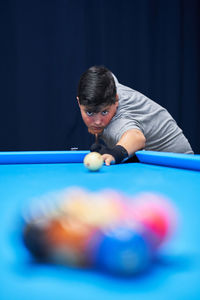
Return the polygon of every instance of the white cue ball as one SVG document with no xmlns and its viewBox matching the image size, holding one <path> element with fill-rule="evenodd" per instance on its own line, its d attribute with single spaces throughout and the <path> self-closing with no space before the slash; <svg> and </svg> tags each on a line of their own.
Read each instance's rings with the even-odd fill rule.
<svg viewBox="0 0 200 300">
<path fill-rule="evenodd" d="M 103 160 L 102 155 L 97 152 L 92 152 L 88 154 L 84 157 L 84 161 L 83 162 L 86 168 L 91 171 L 98 171 L 102 166 L 104 161 Z"/>
</svg>

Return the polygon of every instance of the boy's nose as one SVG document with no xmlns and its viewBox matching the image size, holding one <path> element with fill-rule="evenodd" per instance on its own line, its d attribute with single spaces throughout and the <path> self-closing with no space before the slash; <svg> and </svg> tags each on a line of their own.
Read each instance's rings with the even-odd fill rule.
<svg viewBox="0 0 200 300">
<path fill-rule="evenodd" d="M 100 125 L 102 122 L 101 116 L 97 115 L 96 114 L 94 121 L 94 122 L 96 125 Z"/>
</svg>

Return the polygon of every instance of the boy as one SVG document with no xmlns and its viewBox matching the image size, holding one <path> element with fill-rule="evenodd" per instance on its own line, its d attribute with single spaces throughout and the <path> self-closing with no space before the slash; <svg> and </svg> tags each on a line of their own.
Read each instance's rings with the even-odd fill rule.
<svg viewBox="0 0 200 300">
<path fill-rule="evenodd" d="M 83 120 L 88 128 L 88 131 L 97 137 L 101 137 L 107 146 L 102 145 L 97 143 L 92 145 L 91 151 L 96 151 L 102 154 L 106 165 L 113 163 L 119 163 L 131 156 L 137 151 L 142 149 L 156 151 L 184 153 L 192 154 L 193 152 L 189 143 L 183 133 L 167 110 L 138 92 L 119 83 L 115 76 L 106 68 L 102 66 L 93 66 L 83 73 L 79 81 L 77 98 Z"/>
</svg>

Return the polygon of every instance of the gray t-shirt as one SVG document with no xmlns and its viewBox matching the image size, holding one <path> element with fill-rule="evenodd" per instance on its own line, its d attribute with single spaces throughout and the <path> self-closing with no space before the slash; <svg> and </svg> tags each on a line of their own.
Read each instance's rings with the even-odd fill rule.
<svg viewBox="0 0 200 300">
<path fill-rule="evenodd" d="M 134 90 L 119 83 L 115 76 L 113 75 L 116 84 L 117 92 L 119 99 L 119 104 L 116 115 L 113 118 L 108 126 L 104 130 L 101 137 L 109 147 L 114 147 L 124 133 L 130 129 L 138 129 L 143 133 L 146 139 L 146 143 L 145 150 L 181 153 L 193 153 L 193 152 L 189 143 L 182 131 L 167 110 L 155 102 L 151 100 L 142 94 Z"/>
</svg>

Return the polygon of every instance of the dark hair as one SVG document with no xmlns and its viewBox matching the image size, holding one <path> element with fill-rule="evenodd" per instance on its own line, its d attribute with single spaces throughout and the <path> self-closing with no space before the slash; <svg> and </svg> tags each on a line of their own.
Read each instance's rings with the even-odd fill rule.
<svg viewBox="0 0 200 300">
<path fill-rule="evenodd" d="M 78 87 L 78 95 L 80 104 L 85 106 L 93 112 L 98 112 L 101 108 L 115 103 L 116 101 L 116 88 L 114 79 L 111 72 L 103 66 L 93 66 L 86 71 L 81 75 Z"/>
</svg>

